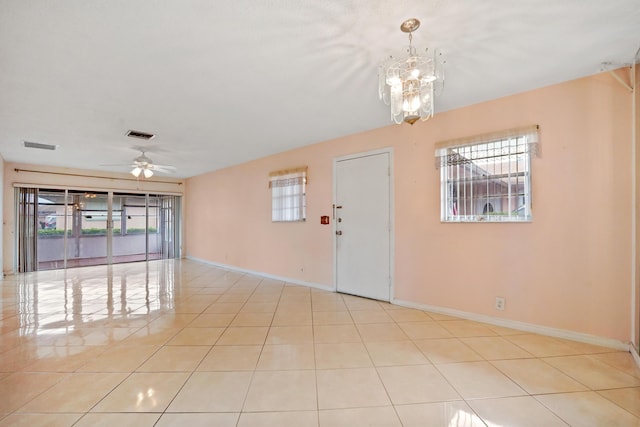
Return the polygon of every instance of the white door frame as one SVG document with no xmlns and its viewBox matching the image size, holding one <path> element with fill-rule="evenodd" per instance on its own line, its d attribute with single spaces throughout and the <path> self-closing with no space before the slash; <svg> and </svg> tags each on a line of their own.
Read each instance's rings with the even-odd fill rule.
<svg viewBox="0 0 640 427">
<path fill-rule="evenodd" d="M 389 258 L 390 256 L 389 265 L 390 270 L 389 272 L 391 280 L 389 294 L 389 302 L 394 301 L 395 297 L 395 212 L 394 181 L 394 166 L 393 147 L 386 148 L 340 156 L 333 159 L 333 212 L 332 216 L 333 256 L 333 291 L 337 293 L 337 259 L 336 212 L 335 208 L 336 204 L 337 188 L 337 163 L 341 161 L 354 159 L 386 153 L 389 155 L 389 219 L 391 226 L 389 240 Z"/>
</svg>

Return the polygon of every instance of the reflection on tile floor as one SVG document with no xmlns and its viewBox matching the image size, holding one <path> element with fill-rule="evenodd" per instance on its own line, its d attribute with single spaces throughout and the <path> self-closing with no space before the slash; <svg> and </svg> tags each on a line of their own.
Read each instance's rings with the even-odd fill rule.
<svg viewBox="0 0 640 427">
<path fill-rule="evenodd" d="M 640 371 L 628 353 L 527 333 L 228 271 L 186 259 L 40 272 L 7 277 L 0 285 L 0 426 L 207 426 L 440 426 L 447 427 L 568 426 L 640 426 Z"/>
</svg>

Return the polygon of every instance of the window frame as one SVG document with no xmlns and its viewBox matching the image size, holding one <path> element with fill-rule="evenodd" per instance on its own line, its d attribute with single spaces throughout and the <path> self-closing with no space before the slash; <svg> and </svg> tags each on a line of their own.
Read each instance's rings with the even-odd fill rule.
<svg viewBox="0 0 640 427">
<path fill-rule="evenodd" d="M 481 222 L 504 223 L 533 222 L 532 207 L 532 157 L 539 154 L 538 125 L 526 127 L 466 138 L 441 142 L 436 144 L 436 168 L 440 169 L 440 220 L 444 223 L 476 223 Z M 484 191 L 485 198 L 473 195 L 474 188 Z M 464 168 L 464 179 L 459 178 L 460 168 Z M 507 191 L 495 189 L 501 186 L 507 186 Z M 517 193 L 513 195 L 514 180 Z M 452 177 L 454 166 L 457 177 Z M 506 200 L 507 205 L 506 212 L 503 207 Z M 512 201 L 516 201 L 515 207 L 511 206 Z M 509 159 L 501 162 L 500 157 Z M 494 208 L 498 203 L 501 208 Z M 464 196 L 456 195 L 463 192 Z"/>
<path fill-rule="evenodd" d="M 302 222 L 306 222 L 306 186 L 308 182 L 307 171 L 306 167 L 271 172 L 269 176 L 269 187 L 271 191 L 271 221 L 275 223 Z"/>
</svg>

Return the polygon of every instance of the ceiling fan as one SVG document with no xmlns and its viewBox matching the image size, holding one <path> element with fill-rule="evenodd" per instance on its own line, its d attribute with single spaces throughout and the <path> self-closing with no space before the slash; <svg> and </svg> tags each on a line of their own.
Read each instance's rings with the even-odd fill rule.
<svg viewBox="0 0 640 427">
<path fill-rule="evenodd" d="M 133 162 L 130 166 L 132 167 L 131 174 L 138 178 L 142 174 L 144 178 L 148 178 L 152 177 L 155 171 L 163 172 L 168 173 L 172 173 L 175 171 L 175 167 L 167 165 L 160 165 L 156 164 L 148 157 L 146 155 L 144 151 L 142 151 L 140 156 L 136 157 Z"/>
</svg>

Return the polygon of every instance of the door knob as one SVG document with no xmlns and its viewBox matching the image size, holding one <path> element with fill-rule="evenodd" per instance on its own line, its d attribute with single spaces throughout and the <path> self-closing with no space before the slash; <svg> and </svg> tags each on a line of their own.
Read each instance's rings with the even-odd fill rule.
<svg viewBox="0 0 640 427">
<path fill-rule="evenodd" d="M 337 230 L 339 231 L 336 231 L 336 235 L 342 235 L 342 231 L 341 230 Z"/>
</svg>

